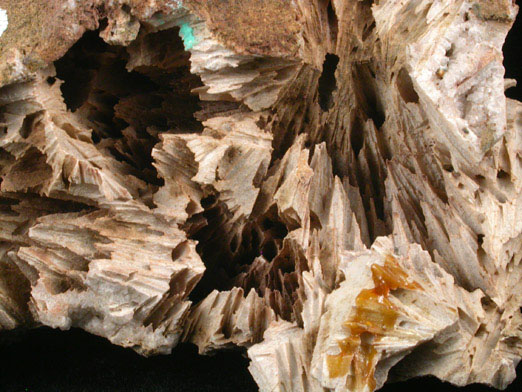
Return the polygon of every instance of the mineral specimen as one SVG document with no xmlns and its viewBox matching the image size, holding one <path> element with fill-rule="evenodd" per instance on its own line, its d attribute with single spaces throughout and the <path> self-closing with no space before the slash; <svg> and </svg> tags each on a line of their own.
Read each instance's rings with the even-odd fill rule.
<svg viewBox="0 0 522 392">
<path fill-rule="evenodd" d="M 169 353 L 179 341 L 194 342 L 202 353 L 233 348 L 245 350 L 251 361 L 250 370 L 261 391 L 374 391 L 388 380 L 432 375 L 457 385 L 484 383 L 503 389 L 515 378 L 515 368 L 522 356 L 522 103 L 504 97 L 504 88 L 513 84 L 504 78 L 501 47 L 519 9 L 511 0 L 247 0 L 2 0 L 0 6 L 0 329 L 48 326 L 64 329 L 78 327 L 145 355 Z"/>
</svg>

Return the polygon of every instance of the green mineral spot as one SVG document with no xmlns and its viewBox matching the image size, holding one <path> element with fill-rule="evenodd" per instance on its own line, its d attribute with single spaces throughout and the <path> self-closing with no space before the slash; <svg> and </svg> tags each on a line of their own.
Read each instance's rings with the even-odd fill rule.
<svg viewBox="0 0 522 392">
<path fill-rule="evenodd" d="M 196 43 L 196 37 L 194 36 L 194 32 L 192 27 L 187 23 L 183 23 L 180 29 L 180 36 L 182 37 L 185 49 L 185 50 L 189 50 L 193 48 L 193 47 Z"/>
</svg>

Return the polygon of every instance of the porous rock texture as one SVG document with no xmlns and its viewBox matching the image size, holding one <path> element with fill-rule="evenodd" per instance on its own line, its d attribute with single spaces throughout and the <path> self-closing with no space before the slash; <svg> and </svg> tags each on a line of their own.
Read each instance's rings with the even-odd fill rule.
<svg viewBox="0 0 522 392">
<path fill-rule="evenodd" d="M 0 36 L 0 326 L 3 330 L 44 325 L 64 329 L 78 327 L 145 355 L 168 353 L 180 341 L 194 342 L 202 353 L 231 348 L 245 350 L 251 361 L 249 369 L 261 391 L 338 391 L 369 392 L 382 386 L 386 380 L 432 375 L 457 385 L 484 383 L 503 389 L 512 381 L 522 354 L 522 103 L 504 97 L 504 89 L 514 81 L 504 80 L 501 47 L 519 9 L 512 0 L 84 0 L 1 0 L 6 27 Z"/>
</svg>

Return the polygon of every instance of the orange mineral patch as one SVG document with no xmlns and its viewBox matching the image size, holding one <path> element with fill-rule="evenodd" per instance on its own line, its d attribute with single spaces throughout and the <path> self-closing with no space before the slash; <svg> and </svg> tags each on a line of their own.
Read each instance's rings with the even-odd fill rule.
<svg viewBox="0 0 522 392">
<path fill-rule="evenodd" d="M 391 255 L 387 255 L 383 266 L 375 264 L 371 267 L 372 274 L 375 285 L 375 289 L 376 293 L 387 296 L 390 290 L 395 290 L 400 288 L 413 290 L 421 288 L 419 284 L 411 280 L 405 271 L 397 264 L 397 260 Z"/>
<path fill-rule="evenodd" d="M 407 274 L 398 264 L 396 258 L 387 254 L 384 265 L 372 265 L 371 270 L 375 288 L 362 290 L 356 298 L 355 314 L 343 324 L 350 331 L 350 336 L 338 342 L 340 353 L 336 355 L 327 355 L 326 360 L 330 378 L 346 376 L 351 368 L 352 375 L 347 381 L 347 388 L 352 389 L 361 389 L 365 384 L 372 390 L 376 388 L 374 374 L 376 362 L 376 354 L 375 343 L 388 332 L 394 329 L 396 321 L 399 315 L 396 308 L 388 298 L 390 291 L 401 289 L 415 290 L 422 289 L 419 284 L 411 280 Z"/>
</svg>

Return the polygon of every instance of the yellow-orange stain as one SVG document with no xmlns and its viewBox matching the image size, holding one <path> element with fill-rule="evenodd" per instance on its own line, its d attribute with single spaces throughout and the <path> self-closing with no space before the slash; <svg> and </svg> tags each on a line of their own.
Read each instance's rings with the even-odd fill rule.
<svg viewBox="0 0 522 392">
<path fill-rule="evenodd" d="M 356 298 L 355 314 L 343 324 L 350 333 L 349 337 L 338 342 L 340 353 L 336 355 L 327 355 L 326 362 L 330 378 L 345 376 L 351 368 L 353 376 L 348 378 L 347 387 L 352 390 L 362 389 L 365 384 L 373 391 L 376 386 L 374 378 L 376 355 L 375 343 L 388 332 L 394 329 L 398 314 L 397 309 L 388 298 L 390 291 L 401 289 L 417 290 L 422 289 L 419 284 L 411 280 L 407 274 L 398 264 L 396 259 L 392 255 L 387 255 L 383 266 L 375 264 L 371 266 L 372 276 L 375 288 L 362 290 Z"/>
</svg>

